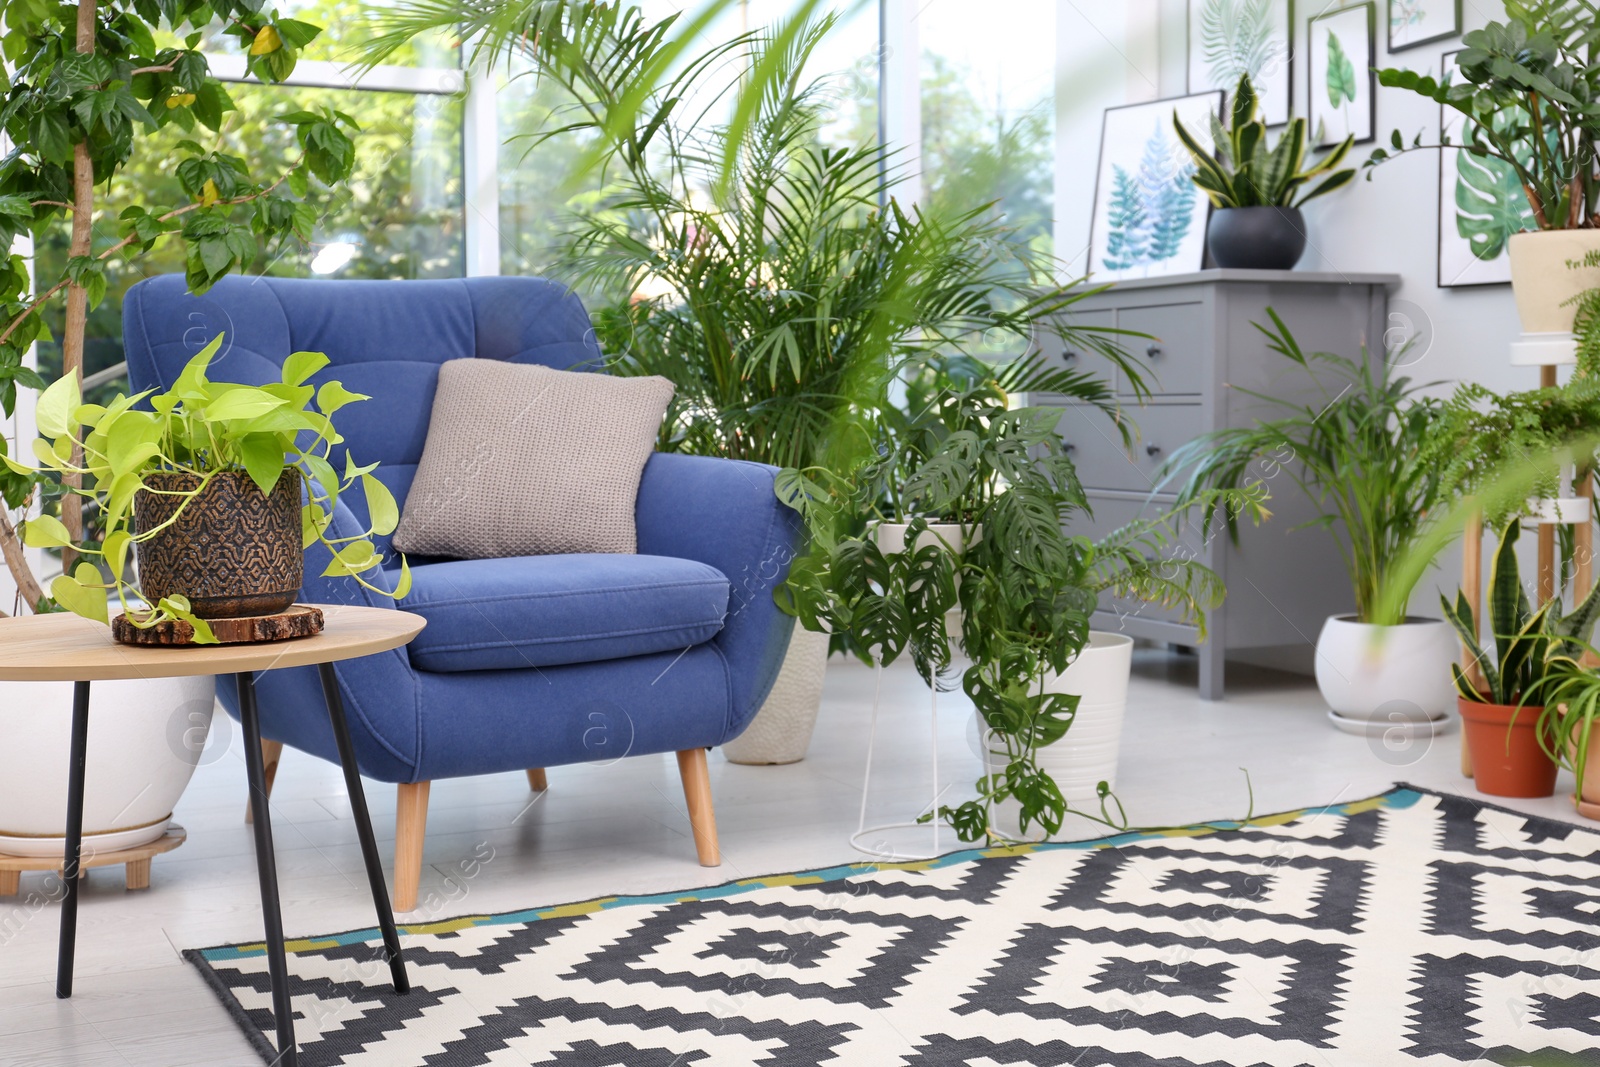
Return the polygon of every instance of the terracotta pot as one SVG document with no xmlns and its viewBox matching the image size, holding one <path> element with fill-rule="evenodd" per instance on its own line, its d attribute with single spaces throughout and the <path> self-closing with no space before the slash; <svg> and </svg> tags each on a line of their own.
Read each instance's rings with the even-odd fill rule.
<svg viewBox="0 0 1600 1067">
<path fill-rule="evenodd" d="M 1474 782 L 1479 792 L 1494 796 L 1525 798 L 1553 796 L 1558 768 L 1541 746 L 1537 730 L 1543 708 L 1479 703 L 1458 697 L 1457 702 L 1472 760 Z"/>
<path fill-rule="evenodd" d="M 174 594 L 185 595 L 200 618 L 227 618 L 273 614 L 293 604 L 303 581 L 300 477 L 286 471 L 270 494 L 265 496 L 245 472 L 221 472 L 185 506 L 176 521 L 149 540 L 138 544 L 137 555 L 141 592 L 152 601 Z M 139 491 L 134 500 L 135 529 L 150 530 L 171 518 L 185 498 L 162 494 L 193 490 L 201 479 L 186 473 L 161 471 L 145 474 L 144 484 L 161 492 Z"/>
<path fill-rule="evenodd" d="M 1519 233 L 1511 236 L 1508 245 L 1514 297 L 1524 333 L 1571 333 L 1576 308 L 1567 301 L 1584 291 L 1600 285 L 1600 269 L 1571 269 L 1568 260 L 1580 260 L 1591 250 L 1600 249 L 1600 229 L 1570 229 Z"/>
<path fill-rule="evenodd" d="M 1579 778 L 1578 787 L 1574 795 L 1574 801 L 1577 812 L 1587 818 L 1600 820 L 1600 731 L 1596 731 L 1589 741 L 1589 748 L 1584 765 L 1579 770 Z M 1576 746 L 1573 745 L 1573 759 L 1576 760 Z"/>
</svg>

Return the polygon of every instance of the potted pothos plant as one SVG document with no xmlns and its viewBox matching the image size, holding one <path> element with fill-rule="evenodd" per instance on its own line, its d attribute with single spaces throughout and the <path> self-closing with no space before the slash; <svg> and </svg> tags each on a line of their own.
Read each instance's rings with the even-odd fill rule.
<svg viewBox="0 0 1600 1067">
<path fill-rule="evenodd" d="M 1395 373 L 1395 363 L 1363 353 L 1359 359 L 1303 349 L 1275 310 L 1267 308 L 1271 326 L 1255 324 L 1270 349 L 1309 377 L 1314 386 L 1303 398 L 1270 395 L 1239 389 L 1273 413 L 1249 425 L 1225 428 L 1203 435 L 1172 454 L 1163 475 L 1177 483 L 1180 503 L 1206 491 L 1285 479 L 1315 503 L 1339 548 L 1351 582 L 1356 612 L 1329 616 L 1316 642 L 1315 675 L 1334 725 L 1353 733 L 1396 727 L 1381 710 L 1405 706 L 1406 728 L 1427 732 L 1448 714 L 1451 697 L 1449 672 L 1457 650 L 1447 622 L 1407 614 L 1404 606 L 1412 589 L 1397 589 L 1402 565 L 1452 499 L 1452 483 L 1435 452 L 1444 405 L 1427 395 L 1428 385 Z M 1421 573 L 1405 570 L 1413 588 Z"/>
<path fill-rule="evenodd" d="M 1102 591 L 1141 596 L 1200 615 L 1221 600 L 1217 576 L 1193 560 L 1162 560 L 1147 550 L 1163 541 L 1154 522 L 1095 546 L 1064 531 L 1065 519 L 1088 504 L 1057 428 L 1059 407 L 1010 407 L 1011 394 L 1065 385 L 1035 357 L 998 368 L 957 360 L 928 407 L 914 416 L 893 413 L 883 421 L 879 454 L 845 474 L 825 468 L 787 469 L 778 477 L 778 495 L 802 511 L 811 534 L 808 551 L 793 562 L 778 602 L 807 628 L 841 636 L 866 661 L 888 664 L 907 654 L 929 686 L 944 686 L 957 648 L 970 660 L 959 683 L 974 704 L 995 766 L 976 782 L 976 798 L 937 811 L 967 841 L 1009 835 L 993 825 L 997 807 L 1014 811 L 1016 835 L 1056 834 L 1069 811 L 1118 826 L 1125 822 L 1110 813 L 1112 771 L 1093 783 L 1094 809 L 1075 808 L 1039 758 L 1069 734 L 1086 704 L 1122 711 L 1116 701 L 1085 697 L 1069 680 L 1083 655 L 1099 653 L 1088 626 Z M 959 629 L 947 621 L 959 609 Z"/>
<path fill-rule="evenodd" d="M 1354 169 L 1337 169 L 1355 141 L 1352 135 L 1334 147 L 1318 162 L 1306 168 L 1307 131 L 1305 118 L 1292 118 L 1274 146 L 1269 146 L 1266 124 L 1258 118 L 1259 101 L 1248 73 L 1244 73 L 1230 99 L 1231 117 L 1227 128 L 1213 115 L 1210 150 L 1173 114 L 1175 132 L 1195 162 L 1192 181 L 1206 193 L 1214 208 L 1207 230 L 1207 248 L 1218 267 L 1289 270 L 1294 267 L 1304 252 L 1308 238 L 1301 205 L 1345 186 L 1355 177 Z"/>
<path fill-rule="evenodd" d="M 341 441 L 331 417 L 347 404 L 368 399 L 331 380 L 314 387 L 307 381 L 330 363 L 323 353 L 297 352 L 285 359 L 280 382 L 259 386 L 211 382 L 205 372 L 225 339 L 220 333 L 188 363 L 170 390 L 119 396 L 107 405 L 82 404 L 75 376 L 65 376 L 44 391 L 35 412 L 41 436 L 33 450 L 44 468 L 98 507 L 103 532 L 98 543 L 73 543 L 63 521 L 45 514 L 28 520 L 22 533 L 31 548 L 73 548 L 81 559 L 73 573 L 55 578 L 50 595 L 66 610 L 108 624 L 110 599 L 114 596 L 128 625 L 139 631 L 177 620 L 191 628 L 194 643 L 214 643 L 212 620 L 280 612 L 291 604 L 301 585 L 304 550 L 319 541 L 332 555 L 323 574 L 348 576 L 372 591 L 403 598 L 412 582 L 404 556 L 393 592 L 362 577 L 384 561 L 370 538 L 392 533 L 400 513 L 390 490 L 347 451 L 342 475 L 330 463 L 330 453 Z M 370 523 L 360 534 L 330 539 L 327 532 L 340 494 L 360 485 Z M 26 477 L 40 473 L 6 456 L 7 466 Z"/>
<path fill-rule="evenodd" d="M 1441 603 L 1468 654 L 1469 668 L 1451 664 L 1477 789 L 1489 795 L 1513 797 L 1545 797 L 1554 793 L 1559 746 L 1553 733 L 1564 720 L 1561 711 L 1547 716 L 1546 709 L 1571 695 L 1571 662 L 1587 648 L 1600 612 L 1600 583 L 1569 613 L 1563 614 L 1560 596 L 1535 607 L 1521 582 L 1515 548 L 1522 525 L 1515 515 L 1503 524 L 1489 577 L 1488 617 L 1493 643 L 1492 653 L 1482 645 L 1467 595 L 1459 591 L 1454 603 L 1441 595 Z M 1570 722 L 1560 736 L 1571 742 L 1575 734 Z"/>
<path fill-rule="evenodd" d="M 1375 150 L 1364 166 L 1370 169 L 1413 150 L 1443 148 L 1467 153 L 1504 170 L 1526 200 L 1534 230 L 1510 234 L 1508 241 L 1513 289 L 1525 333 L 1564 334 L 1573 328 L 1571 297 L 1600 280 L 1595 265 L 1578 275 L 1567 268 L 1600 247 L 1600 163 L 1595 154 L 1600 126 L 1600 44 L 1594 32 L 1600 8 L 1593 0 L 1525 0 L 1506 4 L 1506 18 L 1465 34 L 1457 58 L 1461 81 L 1437 80 L 1409 69 L 1393 68 L 1378 71 L 1379 84 L 1412 91 L 1464 115 L 1466 136 L 1462 144 L 1428 141 L 1419 133 L 1408 142 L 1400 131 L 1392 131 L 1389 147 Z"/>
</svg>

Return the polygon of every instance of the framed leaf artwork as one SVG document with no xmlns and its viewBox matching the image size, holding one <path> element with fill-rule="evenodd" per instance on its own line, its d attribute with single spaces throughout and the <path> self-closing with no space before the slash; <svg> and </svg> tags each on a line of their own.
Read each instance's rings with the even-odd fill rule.
<svg viewBox="0 0 1600 1067">
<path fill-rule="evenodd" d="M 1308 116 L 1311 147 L 1321 148 L 1335 145 L 1351 135 L 1358 145 L 1375 139 L 1375 6 L 1370 2 L 1311 17 L 1307 24 Z"/>
<path fill-rule="evenodd" d="M 1429 43 L 1457 36 L 1461 33 L 1462 17 L 1462 0 L 1387 0 L 1387 18 L 1388 52 L 1395 53 Z"/>
<path fill-rule="evenodd" d="M 1211 91 L 1179 97 L 1106 109 L 1104 116 L 1090 237 L 1089 270 L 1097 281 L 1155 277 L 1201 270 L 1210 202 L 1192 179 L 1196 166 L 1174 132 L 1174 114 L 1210 148 L 1210 132 L 1221 111 L 1223 93 Z"/>
<path fill-rule="evenodd" d="M 1476 156 L 1464 149 L 1446 147 L 1439 151 L 1438 244 L 1438 286 L 1445 287 L 1503 284 L 1511 282 L 1507 242 L 1512 234 L 1536 228 L 1531 207 L 1514 170 L 1500 160 Z M 1441 105 L 1440 125 L 1442 142 L 1452 145 L 1471 145 L 1475 124 L 1457 110 Z M 1444 54 L 1441 74 L 1455 85 L 1460 83 L 1456 51 Z M 1510 113 L 1505 121 L 1516 122 L 1516 113 Z"/>
<path fill-rule="evenodd" d="M 1294 23 L 1294 0 L 1187 0 L 1187 91 L 1192 94 L 1212 89 L 1232 93 L 1242 74 L 1248 73 L 1260 100 L 1264 120 L 1270 127 L 1286 123 L 1291 116 L 1293 72 L 1292 30 Z"/>
</svg>

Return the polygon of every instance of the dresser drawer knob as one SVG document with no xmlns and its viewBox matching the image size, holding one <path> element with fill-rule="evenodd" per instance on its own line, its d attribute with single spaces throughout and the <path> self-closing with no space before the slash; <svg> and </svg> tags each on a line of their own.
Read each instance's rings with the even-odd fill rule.
<svg viewBox="0 0 1600 1067">
<path fill-rule="evenodd" d="M 1076 445 L 1070 442 L 1062 442 L 1063 453 L 1070 454 L 1076 451 Z"/>
<path fill-rule="evenodd" d="M 1162 451 L 1161 446 L 1154 444 L 1148 444 L 1145 450 L 1147 455 L 1153 458 L 1159 455 Z"/>
<path fill-rule="evenodd" d="M 1076 362 L 1078 358 L 1078 352 L 1070 350 L 1064 350 L 1061 357 L 1063 362 L 1069 364 Z"/>
<path fill-rule="evenodd" d="M 1152 343 L 1146 348 L 1145 353 L 1148 358 L 1153 359 L 1160 357 L 1163 353 L 1162 347 L 1158 344 Z"/>
</svg>

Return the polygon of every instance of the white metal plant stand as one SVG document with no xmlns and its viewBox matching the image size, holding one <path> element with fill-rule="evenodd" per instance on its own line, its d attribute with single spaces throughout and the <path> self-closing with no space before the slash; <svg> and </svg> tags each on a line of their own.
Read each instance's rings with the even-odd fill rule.
<svg viewBox="0 0 1600 1067">
<path fill-rule="evenodd" d="M 926 822 L 915 819 L 867 827 L 866 822 L 875 748 L 876 726 L 880 705 L 883 668 L 880 662 L 875 668 L 875 685 L 866 762 L 857 832 L 850 837 L 850 844 L 858 851 L 874 857 L 896 861 L 932 859 L 941 854 L 939 806 L 944 790 L 940 784 L 939 771 L 938 690 L 936 685 L 929 685 L 932 756 L 932 790 L 930 802 L 923 812 L 932 814 Z M 927 835 L 927 848 L 907 852 L 894 844 L 890 838 L 911 836 L 914 841 L 917 835 Z"/>
</svg>

